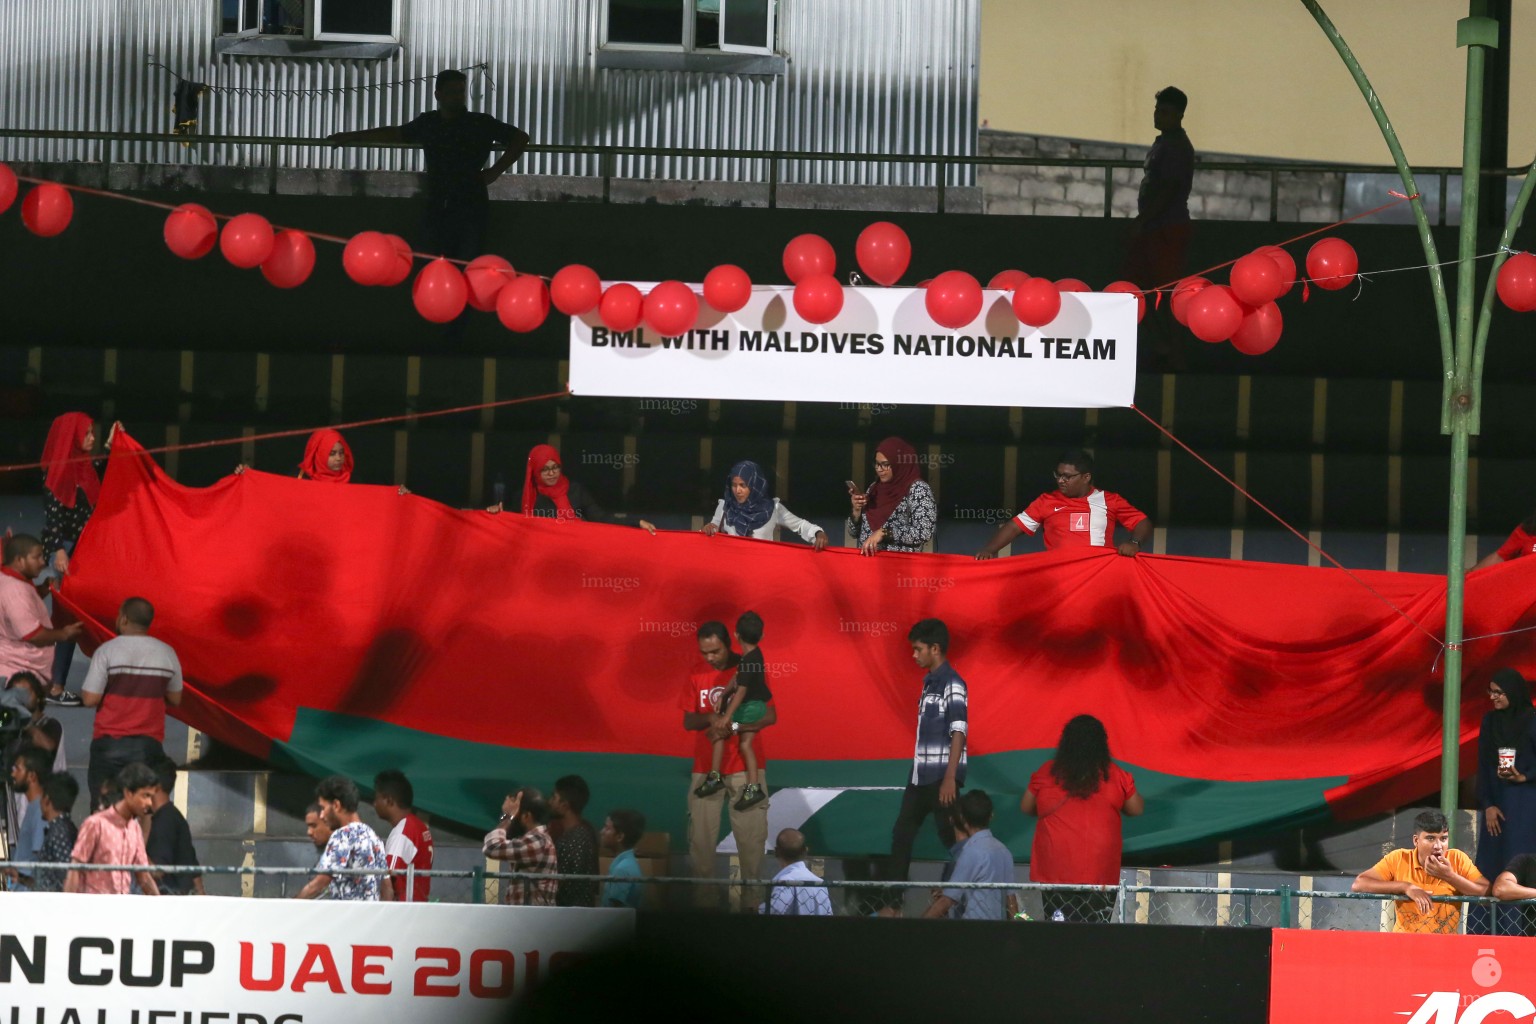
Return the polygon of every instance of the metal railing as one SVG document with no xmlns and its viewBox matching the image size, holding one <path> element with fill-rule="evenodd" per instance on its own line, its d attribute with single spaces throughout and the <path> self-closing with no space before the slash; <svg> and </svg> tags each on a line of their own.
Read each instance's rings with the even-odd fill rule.
<svg viewBox="0 0 1536 1024">
<path fill-rule="evenodd" d="M 1144 161 L 1131 159 L 985 155 L 832 153 L 796 150 L 725 150 L 698 148 L 557 144 L 531 144 L 526 150 L 533 154 L 597 156 L 603 204 L 610 202 L 617 158 L 629 156 L 710 160 L 752 160 L 766 163 L 767 208 L 777 208 L 782 164 L 794 161 L 933 166 L 937 171 L 934 188 L 936 213 L 947 212 L 947 191 L 958 186 L 949 184 L 952 169 L 994 166 L 1101 169 L 1104 219 L 1112 216 L 1116 169 L 1141 169 Z M 324 139 L 246 135 L 176 135 L 155 133 L 61 129 L 0 128 L 0 138 L 90 141 L 106 142 L 100 163 L 113 164 L 112 143 L 161 144 L 179 146 L 239 145 L 266 150 L 267 193 L 277 194 L 280 148 L 389 148 L 414 150 L 420 147 L 406 143 L 335 143 Z M 1280 176 L 1303 174 L 1398 174 L 1394 165 L 1362 165 L 1296 161 L 1196 160 L 1195 170 L 1249 173 L 1269 177 L 1269 221 L 1278 221 Z M 1413 168 L 1416 179 L 1435 177 L 1439 185 L 1439 225 L 1445 225 L 1449 179 L 1462 173 L 1459 166 L 1427 166 Z M 1485 178 L 1525 177 L 1536 165 L 1484 169 Z"/>
<path fill-rule="evenodd" d="M 1469 932 L 1494 935 L 1536 935 L 1536 900 L 1502 901 L 1489 897 L 1435 896 L 1431 914 L 1417 914 L 1406 897 L 1298 888 L 1175 886 L 1126 883 L 1109 886 L 1082 886 L 1027 882 L 969 883 L 830 880 L 775 882 L 770 879 L 710 878 L 649 875 L 618 880 L 654 890 L 645 903 L 655 909 L 712 902 L 750 908 L 763 900 L 771 887 L 822 887 L 843 897 L 833 905 L 837 914 L 863 916 L 898 904 L 892 894 L 924 894 L 939 889 L 968 892 L 999 892 L 1014 900 L 1020 920 L 1129 924 L 1392 931 L 1402 909 L 1406 930 L 1435 933 Z M 402 875 L 409 890 L 420 877 L 462 884 L 433 887 L 433 902 L 499 903 L 506 883 L 528 881 L 614 882 L 612 876 L 498 871 L 482 869 L 418 871 L 409 867 L 396 873 L 383 869 L 336 869 L 325 874 L 346 877 Z M 247 890 L 248 896 L 291 897 L 286 882 L 315 876 L 314 867 L 115 865 L 11 861 L 3 866 L 34 876 L 41 872 L 145 872 L 173 875 L 279 879 L 284 883 L 276 892 Z"/>
</svg>

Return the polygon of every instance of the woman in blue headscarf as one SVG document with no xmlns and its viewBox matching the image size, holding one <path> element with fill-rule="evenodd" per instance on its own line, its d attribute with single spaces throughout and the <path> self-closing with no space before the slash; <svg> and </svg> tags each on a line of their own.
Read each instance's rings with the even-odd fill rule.
<svg viewBox="0 0 1536 1024">
<path fill-rule="evenodd" d="M 773 539 L 775 528 L 780 526 L 797 533 L 819 551 L 827 545 L 827 535 L 819 526 L 795 515 L 769 494 L 767 481 L 760 467 L 753 461 L 741 461 L 733 466 L 728 476 L 726 489 L 710 521 L 701 529 L 707 536 L 716 533 L 761 539 Z"/>
</svg>

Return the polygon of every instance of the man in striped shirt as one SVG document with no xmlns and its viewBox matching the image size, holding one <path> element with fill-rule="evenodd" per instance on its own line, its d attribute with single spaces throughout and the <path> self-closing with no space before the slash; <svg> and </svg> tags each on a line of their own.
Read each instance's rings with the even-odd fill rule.
<svg viewBox="0 0 1536 1024">
<path fill-rule="evenodd" d="M 148 635 L 155 608 L 144 598 L 131 597 L 122 603 L 116 623 L 117 637 L 101 645 L 93 656 L 82 690 L 83 706 L 97 708 L 87 774 L 93 808 L 102 806 L 101 785 L 132 763 L 155 764 L 166 757 L 163 749 L 166 707 L 181 704 L 183 685 L 182 671 L 177 655 L 170 646 Z"/>
<path fill-rule="evenodd" d="M 1152 537 L 1153 525 L 1149 518 L 1118 494 L 1101 490 L 1093 484 L 1093 458 L 1084 451 L 1072 451 L 1062 456 L 1053 475 L 1058 489 L 1038 496 L 1024 511 L 1000 526 L 991 539 L 975 556 L 978 560 L 994 558 L 1001 549 L 1023 533 L 1035 534 L 1044 528 L 1044 543 L 1047 550 L 1114 546 L 1120 555 L 1134 557 Z M 1130 532 L 1130 537 L 1117 545 L 1112 545 L 1115 523 Z"/>
<path fill-rule="evenodd" d="M 914 663 L 925 672 L 919 703 L 913 762 L 893 829 L 888 881 L 905 882 L 908 878 L 913 845 L 923 820 L 931 815 L 942 846 L 949 850 L 956 841 L 950 809 L 964 783 L 967 768 L 968 692 L 966 683 L 949 661 L 950 633 L 944 621 L 932 618 L 918 621 L 908 633 Z M 887 894 L 896 904 L 881 911 L 899 914 L 901 891 Z"/>
</svg>

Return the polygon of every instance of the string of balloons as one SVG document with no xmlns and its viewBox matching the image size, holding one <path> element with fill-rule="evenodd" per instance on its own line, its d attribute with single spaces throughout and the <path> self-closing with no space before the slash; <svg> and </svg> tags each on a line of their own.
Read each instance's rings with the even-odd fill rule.
<svg viewBox="0 0 1536 1024">
<path fill-rule="evenodd" d="M 754 286 L 746 271 L 732 263 L 713 267 L 699 289 L 678 279 L 659 282 L 645 292 L 625 281 L 606 285 L 589 265 L 571 264 L 549 276 L 517 272 L 505 258 L 490 253 L 465 262 L 417 253 L 400 236 L 368 230 L 346 238 L 273 225 L 259 213 L 216 214 L 197 203 L 173 205 L 107 191 L 19 177 L 0 163 L 0 214 L 13 204 L 23 180 L 34 184 L 21 203 L 23 225 L 42 238 L 64 232 L 73 217 L 73 190 L 167 209 L 162 237 L 172 253 L 185 260 L 201 260 L 217 246 L 228 263 L 243 269 L 258 269 L 275 288 L 292 289 L 308 281 L 316 263 L 315 239 L 342 245 L 342 269 L 357 285 L 388 288 L 403 283 L 424 258 L 411 289 L 414 306 L 427 321 L 448 324 L 469 308 L 494 313 L 510 331 L 529 332 L 544 324 L 552 306 L 564 315 L 580 317 L 594 312 L 608 330 L 624 334 L 642 326 L 664 337 L 682 336 L 696 327 L 704 304 L 722 315 L 738 312 L 750 301 Z M 1158 302 L 1168 292 L 1173 317 L 1205 343 L 1230 343 L 1246 355 L 1261 355 L 1277 345 L 1284 325 L 1278 302 L 1300 283 L 1304 302 L 1311 285 L 1331 292 L 1346 288 L 1360 276 L 1358 254 L 1346 240 L 1332 235 L 1314 242 L 1304 256 L 1305 277 L 1284 244 L 1267 245 L 1212 269 L 1231 268 L 1225 285 L 1197 275 L 1149 288 L 1120 279 L 1101 291 L 1136 296 L 1138 322 L 1145 316 L 1148 293 Z M 1063 295 L 1093 290 L 1076 277 L 1052 280 L 1009 268 L 992 275 L 984 289 L 978 277 L 957 268 L 920 282 L 928 315 L 941 327 L 958 331 L 978 322 L 986 303 L 985 291 L 1003 292 L 1022 327 L 1043 328 L 1060 316 Z M 825 237 L 804 233 L 788 241 L 781 258 L 796 313 L 809 324 L 826 324 L 838 316 L 844 305 L 844 285 L 836 278 L 837 252 Z M 913 252 L 910 238 L 899 225 L 883 220 L 864 227 L 854 247 L 862 275 L 882 286 L 893 286 L 907 273 Z M 1507 307 L 1522 312 L 1536 310 L 1536 255 L 1516 252 L 1500 267 L 1496 290 Z M 1329 230 L 1338 224 L 1306 232 L 1301 239 Z"/>
</svg>

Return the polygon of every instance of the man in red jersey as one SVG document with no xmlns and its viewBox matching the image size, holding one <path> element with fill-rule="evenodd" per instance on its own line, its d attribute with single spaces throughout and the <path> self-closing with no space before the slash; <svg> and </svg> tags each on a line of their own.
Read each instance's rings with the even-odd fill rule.
<svg viewBox="0 0 1536 1024">
<path fill-rule="evenodd" d="M 721 735 L 727 739 L 720 768 L 726 788 L 703 798 L 694 793 L 711 767 L 714 719 L 719 710 L 721 697 L 729 685 L 741 657 L 730 648 L 730 633 L 722 622 L 712 621 L 699 626 L 696 637 L 703 662 L 691 675 L 681 702 L 684 729 L 697 734 L 688 798 L 690 857 L 695 878 L 713 878 L 723 803 L 730 803 L 730 826 L 737 846 L 743 880 L 757 880 L 766 847 L 768 799 L 739 812 L 734 806 L 746 783 L 746 772 L 734 733 L 760 731 L 776 722 L 776 709 L 770 700 L 765 716 L 753 723 L 731 723 Z M 715 887 L 697 886 L 696 899 L 702 905 L 718 906 L 720 891 Z M 755 743 L 762 783 L 766 789 L 766 754 L 760 736 Z M 744 891 L 742 906 L 755 907 L 758 900 Z"/>
<path fill-rule="evenodd" d="M 1479 561 L 1472 568 L 1471 572 L 1517 558 L 1536 553 L 1536 513 L 1516 526 L 1502 546 Z"/>
<path fill-rule="evenodd" d="M 374 780 L 374 808 L 380 819 L 392 827 L 384 846 L 387 863 L 392 872 L 394 900 L 405 902 L 428 902 L 432 877 L 420 874 L 412 875 L 413 887 L 407 887 L 407 869 L 413 866 L 417 872 L 429 871 L 433 868 L 434 845 L 431 831 L 414 810 L 414 789 L 404 773 L 396 769 L 388 769 L 378 773 Z"/>
<path fill-rule="evenodd" d="M 1118 494 L 1101 490 L 1093 484 L 1093 458 L 1081 450 L 1062 455 L 1055 470 L 1056 490 L 1039 496 L 1020 514 L 999 527 L 992 538 L 975 556 L 977 560 L 995 558 L 998 551 L 1025 532 L 1034 534 L 1044 528 L 1044 545 L 1049 550 L 1079 547 L 1106 547 L 1112 545 L 1115 522 L 1130 532 L 1130 538 L 1115 546 L 1120 555 L 1135 556 L 1152 537 L 1153 527 L 1150 519 Z"/>
</svg>

